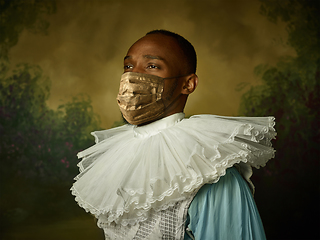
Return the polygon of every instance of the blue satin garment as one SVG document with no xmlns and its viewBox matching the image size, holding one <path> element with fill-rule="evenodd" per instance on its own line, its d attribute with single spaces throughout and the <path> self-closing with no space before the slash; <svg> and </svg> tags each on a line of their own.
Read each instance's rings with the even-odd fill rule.
<svg viewBox="0 0 320 240">
<path fill-rule="evenodd" d="M 186 224 L 187 228 L 192 232 L 193 236 L 191 238 L 186 232 L 184 240 L 192 240 L 190 239 L 202 240 L 265 240 L 266 238 L 263 227 L 262 222 L 252 195 L 247 183 L 241 176 L 235 167 L 227 169 L 225 176 L 221 177 L 217 183 L 204 185 L 195 196 L 188 210 L 188 216 Z"/>
</svg>

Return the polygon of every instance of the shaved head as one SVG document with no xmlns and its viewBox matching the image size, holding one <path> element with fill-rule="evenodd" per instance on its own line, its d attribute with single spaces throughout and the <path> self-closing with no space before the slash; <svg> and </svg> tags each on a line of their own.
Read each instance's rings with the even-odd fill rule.
<svg viewBox="0 0 320 240">
<path fill-rule="evenodd" d="M 180 35 L 176 33 L 169 31 L 161 29 L 162 30 L 154 30 L 147 33 L 146 35 L 155 34 L 160 34 L 164 35 L 169 36 L 175 39 L 177 42 L 182 51 L 183 51 L 184 55 L 183 62 L 184 60 L 187 64 L 186 66 L 187 70 L 187 74 L 192 73 L 196 73 L 197 63 L 197 59 L 196 52 L 193 46 L 190 42 Z"/>
</svg>

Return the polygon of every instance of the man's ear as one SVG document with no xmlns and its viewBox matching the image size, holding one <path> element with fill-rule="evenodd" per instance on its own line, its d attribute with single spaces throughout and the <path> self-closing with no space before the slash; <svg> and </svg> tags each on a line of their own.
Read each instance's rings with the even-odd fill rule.
<svg viewBox="0 0 320 240">
<path fill-rule="evenodd" d="M 184 81 L 182 85 L 182 88 L 181 93 L 187 95 L 193 92 L 196 88 L 198 84 L 198 77 L 197 75 L 193 73 L 185 77 Z"/>
</svg>

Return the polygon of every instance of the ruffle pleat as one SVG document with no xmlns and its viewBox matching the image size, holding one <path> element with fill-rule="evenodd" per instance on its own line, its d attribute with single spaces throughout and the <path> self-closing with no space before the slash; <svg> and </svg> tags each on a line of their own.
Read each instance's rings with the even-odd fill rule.
<svg viewBox="0 0 320 240">
<path fill-rule="evenodd" d="M 78 154 L 83 160 L 79 163 L 80 173 L 77 177 L 71 191 L 79 205 L 98 218 L 98 225 L 109 224 L 113 222 L 124 225 L 133 225 L 146 219 L 151 209 L 158 211 L 166 209 L 178 201 L 185 200 L 190 193 L 198 190 L 203 184 L 217 182 L 221 176 L 225 175 L 226 169 L 235 165 L 242 166 L 242 173 L 248 181 L 252 173 L 251 167 L 258 168 L 265 165 L 268 160 L 274 156 L 275 151 L 271 146 L 271 139 L 275 138 L 274 118 L 270 117 L 253 118 L 237 117 L 223 117 L 211 115 L 197 115 L 185 120 L 181 113 L 160 120 L 155 124 L 146 128 L 127 125 L 109 130 L 95 132 L 96 144 L 90 148 Z"/>
</svg>

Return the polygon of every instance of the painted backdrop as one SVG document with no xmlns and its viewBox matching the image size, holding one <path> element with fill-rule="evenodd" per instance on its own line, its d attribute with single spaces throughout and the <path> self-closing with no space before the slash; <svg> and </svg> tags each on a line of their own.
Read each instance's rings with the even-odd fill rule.
<svg viewBox="0 0 320 240">
<path fill-rule="evenodd" d="M 76 153 L 94 144 L 90 132 L 94 130 L 107 129 L 120 124 L 121 117 L 115 100 L 121 75 L 123 71 L 123 58 L 131 45 L 148 31 L 156 29 L 167 29 L 181 34 L 193 44 L 198 54 L 198 66 L 199 86 L 189 98 L 186 108 L 186 115 L 209 113 L 219 115 L 276 116 L 278 136 L 274 144 L 277 151 L 276 158 L 270 161 L 265 168 L 254 172 L 253 180 L 256 186 L 255 198 L 263 221 L 268 239 L 319 239 L 319 204 L 320 88 L 319 0 L 165 0 L 160 1 L 96 0 L 1 0 L 0 5 L 0 212 L 0 239 L 24 239 L 53 239 L 103 239 L 103 234 L 96 226 L 93 218 L 77 206 L 69 190 L 78 171 Z"/>
</svg>

